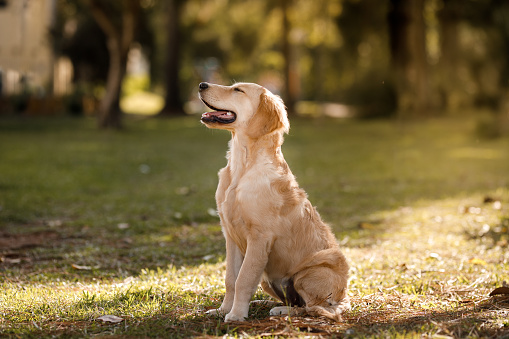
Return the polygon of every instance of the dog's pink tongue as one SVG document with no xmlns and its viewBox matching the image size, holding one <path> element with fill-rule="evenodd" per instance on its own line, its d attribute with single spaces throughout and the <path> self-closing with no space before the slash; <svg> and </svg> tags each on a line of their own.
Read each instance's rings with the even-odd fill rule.
<svg viewBox="0 0 509 339">
<path fill-rule="evenodd" d="M 235 118 L 234 117 L 234 114 L 228 111 L 215 111 L 211 112 L 207 112 L 202 114 L 202 117 L 208 118 L 209 117 L 216 116 L 214 117 L 219 117 L 222 119 L 226 119 L 226 120 Z"/>
</svg>

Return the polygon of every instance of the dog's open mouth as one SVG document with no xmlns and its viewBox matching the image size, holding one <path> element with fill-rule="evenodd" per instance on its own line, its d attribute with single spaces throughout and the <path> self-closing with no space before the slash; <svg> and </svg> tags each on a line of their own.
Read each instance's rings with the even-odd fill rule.
<svg viewBox="0 0 509 339">
<path fill-rule="evenodd" d="M 202 121 L 206 123 L 215 123 L 213 122 L 219 123 L 226 124 L 234 122 L 236 119 L 236 114 L 233 112 L 225 110 L 221 110 L 214 107 L 210 105 L 202 99 L 205 105 L 206 105 L 214 111 L 210 112 L 202 113 L 201 120 Z"/>
</svg>

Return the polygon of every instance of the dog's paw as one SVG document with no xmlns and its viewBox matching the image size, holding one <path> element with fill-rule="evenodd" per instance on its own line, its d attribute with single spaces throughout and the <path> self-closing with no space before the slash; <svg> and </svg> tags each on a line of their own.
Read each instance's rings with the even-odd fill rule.
<svg viewBox="0 0 509 339">
<path fill-rule="evenodd" d="M 218 309 L 211 309 L 207 311 L 206 312 L 207 315 L 216 316 L 223 316 L 225 314 L 220 308 Z"/>
<path fill-rule="evenodd" d="M 245 321 L 246 317 L 247 319 L 247 314 L 246 316 L 234 314 L 231 312 L 225 316 L 225 322 L 240 322 Z"/>
<path fill-rule="evenodd" d="M 284 315 L 297 316 L 302 315 L 304 311 L 302 308 L 298 307 L 282 306 L 278 306 L 280 307 L 275 307 L 270 310 L 270 315 L 273 316 L 280 316 Z"/>
<path fill-rule="evenodd" d="M 291 313 L 291 307 L 287 306 L 278 306 L 280 307 L 275 307 L 270 310 L 270 315 L 273 316 L 287 315 Z"/>
</svg>

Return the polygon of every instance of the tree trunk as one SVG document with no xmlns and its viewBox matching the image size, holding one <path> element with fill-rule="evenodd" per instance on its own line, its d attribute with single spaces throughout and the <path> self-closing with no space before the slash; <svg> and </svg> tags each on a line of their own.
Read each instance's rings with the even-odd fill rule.
<svg viewBox="0 0 509 339">
<path fill-rule="evenodd" d="M 392 64 L 398 103 L 398 112 L 401 117 L 421 117 L 430 113 L 432 97 L 431 99 L 428 75 L 428 66 L 425 45 L 425 25 L 423 16 L 424 4 L 424 0 L 391 0 L 392 7 L 389 14 L 389 23 Z"/>
<path fill-rule="evenodd" d="M 284 82 L 283 99 L 287 108 L 288 114 L 291 115 L 295 114 L 295 107 L 298 95 L 298 85 L 297 74 L 293 66 L 293 55 L 290 42 L 290 33 L 291 29 L 288 17 L 288 8 L 292 0 L 280 0 L 282 15 L 282 52 L 285 63 L 284 68 Z"/>
<path fill-rule="evenodd" d="M 121 122 L 122 113 L 119 105 L 121 90 L 121 86 L 125 73 L 127 58 L 127 53 L 124 53 L 120 48 L 120 39 L 108 38 L 107 44 L 109 53 L 109 66 L 106 85 L 105 89 L 105 93 L 99 105 L 98 120 L 98 126 L 101 128 L 114 128 L 118 129 L 122 127 Z"/>
<path fill-rule="evenodd" d="M 438 15 L 440 24 L 441 50 L 441 54 L 439 62 L 440 78 L 440 88 L 443 107 L 449 110 L 457 110 L 462 103 L 462 94 L 463 86 L 460 81 L 458 75 L 459 59 L 459 41 L 458 30 L 460 15 L 459 11 L 462 5 L 461 0 L 443 0 L 443 6 Z"/>
<path fill-rule="evenodd" d="M 87 4 L 89 5 L 93 16 L 99 26 L 104 32 L 107 38 L 107 45 L 110 61 L 105 90 L 105 94 L 101 100 L 99 107 L 98 118 L 98 126 L 101 128 L 122 128 L 121 120 L 122 114 L 119 103 L 120 99 L 122 81 L 126 72 L 127 56 L 130 46 L 134 39 L 135 28 L 140 8 L 139 0 L 129 0 L 122 3 L 122 11 L 120 14 L 122 18 L 120 26 L 116 25 L 112 17 L 119 13 L 109 13 L 105 8 L 104 3 L 99 0 L 88 0 Z"/>
<path fill-rule="evenodd" d="M 167 15 L 167 45 L 165 65 L 166 69 L 165 76 L 166 88 L 165 105 L 158 115 L 165 117 L 182 115 L 186 114 L 183 109 L 182 102 L 180 95 L 179 73 L 180 65 L 180 24 L 179 20 L 183 3 L 183 0 L 171 0 L 168 2 Z"/>
</svg>

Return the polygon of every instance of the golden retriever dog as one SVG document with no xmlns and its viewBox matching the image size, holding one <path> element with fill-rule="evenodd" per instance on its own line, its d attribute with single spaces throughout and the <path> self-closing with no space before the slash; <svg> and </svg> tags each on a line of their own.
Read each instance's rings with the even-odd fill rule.
<svg viewBox="0 0 509 339">
<path fill-rule="evenodd" d="M 341 312 L 350 307 L 347 291 L 348 265 L 330 228 L 323 222 L 292 174 L 282 154 L 283 134 L 289 132 L 289 122 L 283 101 L 262 86 L 250 83 L 240 83 L 230 86 L 200 83 L 199 88 L 200 99 L 213 111 L 202 114 L 201 120 L 208 128 L 223 129 L 231 132 L 232 138 L 229 145 L 227 166 L 219 171 L 219 182 L 215 197 L 223 231 L 226 241 L 226 256 L 225 297 L 219 309 L 207 313 L 225 315 L 225 322 L 243 321 L 247 318 L 250 301 L 260 283 L 266 293 L 282 302 L 287 306 L 275 307 L 270 311 L 270 315 L 307 313 L 316 316 L 323 316 L 339 322 Z"/>
</svg>

